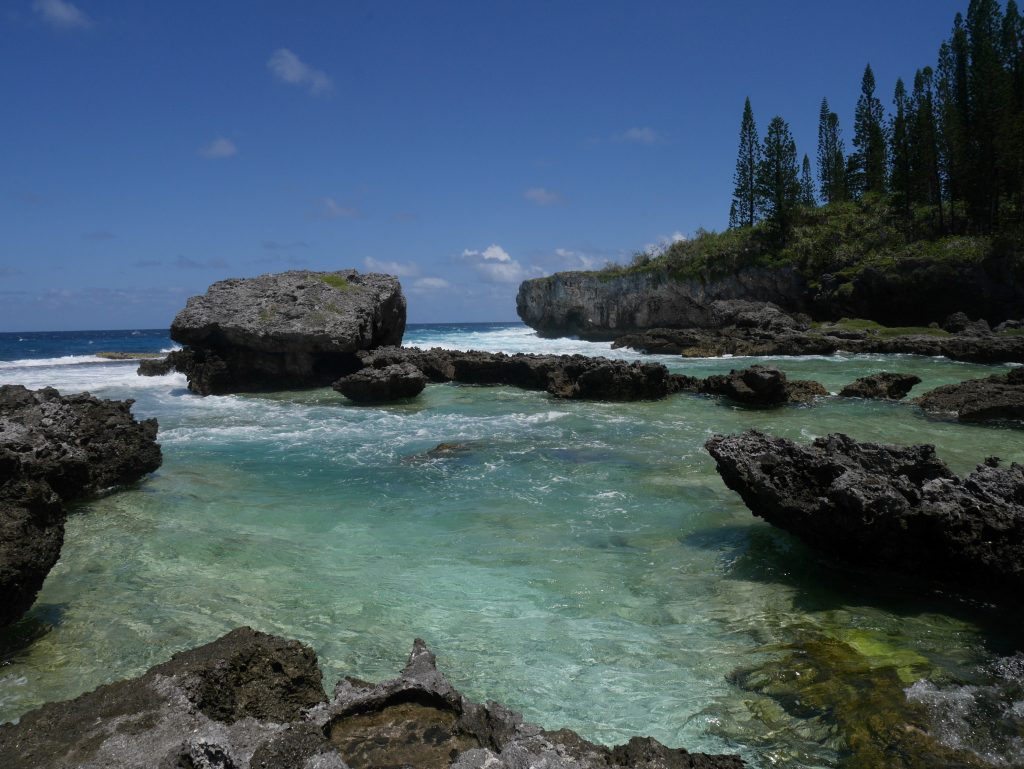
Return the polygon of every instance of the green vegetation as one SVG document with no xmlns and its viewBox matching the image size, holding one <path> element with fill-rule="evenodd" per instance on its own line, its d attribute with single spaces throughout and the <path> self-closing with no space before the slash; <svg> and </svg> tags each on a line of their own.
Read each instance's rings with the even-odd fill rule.
<svg viewBox="0 0 1024 769">
<path fill-rule="evenodd" d="M 344 277 L 334 274 L 319 275 L 319 279 L 325 284 L 335 289 L 343 291 L 347 291 L 352 289 L 352 284 Z"/>
<path fill-rule="evenodd" d="M 907 335 L 949 336 L 950 333 L 939 328 L 919 326 L 894 327 L 882 325 L 872 320 L 843 318 L 838 321 L 823 323 L 813 323 L 812 327 L 823 330 L 865 331 L 869 334 L 883 338 L 888 338 Z"/>
</svg>

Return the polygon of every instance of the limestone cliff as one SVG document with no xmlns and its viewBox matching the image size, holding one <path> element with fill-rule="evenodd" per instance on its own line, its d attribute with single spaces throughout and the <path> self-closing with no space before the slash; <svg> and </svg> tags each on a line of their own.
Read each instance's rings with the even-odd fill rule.
<svg viewBox="0 0 1024 769">
<path fill-rule="evenodd" d="M 807 287 L 803 278 L 792 268 L 774 269 L 751 267 L 729 275 L 677 278 L 664 268 L 616 274 L 597 272 L 568 272 L 522 282 L 517 297 L 517 310 L 523 321 L 544 336 L 574 335 L 591 340 L 610 340 L 629 333 L 651 328 L 712 328 L 722 324 L 712 303 L 721 300 L 745 300 L 775 303 L 790 311 L 804 310 Z"/>
</svg>

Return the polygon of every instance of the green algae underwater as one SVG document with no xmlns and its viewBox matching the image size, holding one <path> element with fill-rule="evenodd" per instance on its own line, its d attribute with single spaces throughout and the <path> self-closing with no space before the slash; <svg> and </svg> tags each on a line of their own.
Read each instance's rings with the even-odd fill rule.
<svg viewBox="0 0 1024 769">
<path fill-rule="evenodd" d="M 382 407 L 354 407 L 331 390 L 201 399 L 186 393 L 181 377 L 135 378 L 133 363 L 6 365 L 1 381 L 135 399 L 137 417 L 157 416 L 166 463 L 139 486 L 83 505 L 70 517 L 64 551 L 30 615 L 4 636 L 0 686 L 0 721 L 140 671 L 241 624 L 308 642 L 320 656 L 328 689 L 344 673 L 375 681 L 396 675 L 415 636 L 427 640 L 452 682 L 473 698 L 499 700 L 548 728 L 571 727 L 590 739 L 613 744 L 639 733 L 691 750 L 739 753 L 751 767 L 1002 767 L 1024 765 L 1024 623 L 1017 612 L 847 570 L 759 520 L 723 485 L 702 445 L 710 435 L 754 428 L 800 441 L 839 431 L 864 441 L 935 444 L 940 457 L 962 474 L 990 455 L 1024 463 L 1024 432 L 1007 426 L 965 425 L 926 417 L 911 405 L 830 398 L 809 406 L 753 411 L 710 398 L 680 394 L 659 402 L 624 404 L 564 402 L 517 389 L 430 385 L 417 401 Z M 1004 369 L 912 357 L 836 356 L 772 360 L 656 358 L 680 373 L 703 376 L 762 361 L 777 365 L 794 378 L 818 379 L 832 392 L 858 377 L 883 370 L 915 373 L 925 381 L 911 393 Z M 600 345 L 568 340 L 539 340 L 519 325 L 482 328 L 423 328 L 410 334 L 407 344 L 634 356 Z"/>
</svg>

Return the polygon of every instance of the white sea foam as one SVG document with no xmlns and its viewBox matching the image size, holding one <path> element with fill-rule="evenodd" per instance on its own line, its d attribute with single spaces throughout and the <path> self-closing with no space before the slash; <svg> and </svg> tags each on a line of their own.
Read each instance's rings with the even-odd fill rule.
<svg viewBox="0 0 1024 769">
<path fill-rule="evenodd" d="M 24 359 L 9 361 L 0 361 L 0 371 L 10 369 L 65 366 L 88 364 L 97 364 L 110 363 L 111 360 L 93 355 L 70 355 L 61 357 L 38 359 Z"/>
</svg>

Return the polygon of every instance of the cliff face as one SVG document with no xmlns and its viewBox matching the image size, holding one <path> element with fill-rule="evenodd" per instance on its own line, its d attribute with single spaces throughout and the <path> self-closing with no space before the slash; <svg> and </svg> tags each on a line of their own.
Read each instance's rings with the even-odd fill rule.
<svg viewBox="0 0 1024 769">
<path fill-rule="evenodd" d="M 601 273 L 568 272 L 522 282 L 517 297 L 517 311 L 522 320 L 543 336 L 575 335 L 589 340 L 610 340 L 625 334 L 652 328 L 712 328 L 721 323 L 711 305 L 714 301 L 735 299 L 775 303 L 789 311 L 804 311 L 807 292 L 805 280 L 791 268 L 771 269 L 756 267 L 722 277 L 675 279 L 664 269 L 609 276 Z"/>
</svg>

